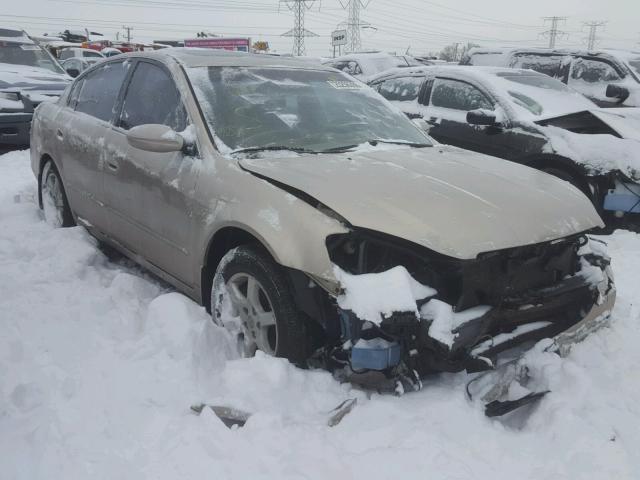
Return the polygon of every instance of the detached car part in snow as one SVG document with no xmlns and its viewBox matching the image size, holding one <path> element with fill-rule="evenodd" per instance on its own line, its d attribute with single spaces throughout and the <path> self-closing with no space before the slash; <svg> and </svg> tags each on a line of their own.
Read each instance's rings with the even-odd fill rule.
<svg viewBox="0 0 640 480">
<path fill-rule="evenodd" d="M 579 191 L 553 176 L 503 160 L 434 144 L 428 136 L 372 89 L 332 68 L 306 65 L 294 59 L 195 49 L 168 49 L 163 51 L 128 54 L 106 59 L 82 72 L 57 102 L 40 105 L 33 117 L 31 159 L 45 218 L 54 226 L 80 225 L 211 310 L 213 321 L 226 329 L 239 353 L 250 356 L 258 349 L 300 364 L 319 365 L 334 371 L 340 378 L 379 390 L 398 391 L 420 387 L 421 377 L 437 371 L 490 370 L 500 352 L 523 341 L 554 336 L 587 320 L 597 304 L 609 308 L 613 290 L 604 255 L 588 255 L 585 232 L 604 226 L 592 204 Z"/>
</svg>

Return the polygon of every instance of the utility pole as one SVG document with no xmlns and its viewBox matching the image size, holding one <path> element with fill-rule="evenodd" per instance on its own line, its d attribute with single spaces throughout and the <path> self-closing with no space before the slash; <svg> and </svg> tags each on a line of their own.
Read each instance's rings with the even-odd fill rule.
<svg viewBox="0 0 640 480">
<path fill-rule="evenodd" d="M 567 17 L 561 17 L 554 16 L 550 17 L 543 17 L 544 22 L 550 21 L 551 23 L 550 29 L 542 33 L 543 36 L 548 36 L 549 40 L 549 48 L 555 48 L 556 44 L 556 41 L 559 36 L 567 36 L 566 32 L 558 30 L 559 23 L 566 21 Z"/>
<path fill-rule="evenodd" d="M 305 16 L 305 11 L 311 8 L 311 7 L 316 0 L 280 0 L 280 3 L 285 3 L 290 10 L 294 13 L 294 28 L 283 34 L 284 37 L 293 37 L 293 56 L 301 56 L 305 55 L 305 37 L 317 37 L 318 35 L 304 28 Z"/>
<path fill-rule="evenodd" d="M 363 0 L 347 0 L 346 3 L 340 0 L 342 7 L 348 11 L 348 19 L 346 24 L 347 30 L 347 41 L 346 52 L 358 52 L 362 47 L 360 31 L 363 26 L 370 25 L 366 22 L 360 22 L 360 10 L 367 8 L 371 0 L 367 0 L 365 4 Z"/>
<path fill-rule="evenodd" d="M 127 43 L 130 43 L 131 39 L 131 30 L 134 28 L 130 26 L 123 26 L 122 28 L 127 31 L 126 32 Z"/>
<path fill-rule="evenodd" d="M 583 22 L 583 26 L 589 27 L 589 33 L 587 39 L 587 49 L 590 51 L 594 50 L 597 40 L 598 40 L 597 35 L 597 29 L 606 25 L 607 21 L 591 21 L 589 22 Z"/>
</svg>

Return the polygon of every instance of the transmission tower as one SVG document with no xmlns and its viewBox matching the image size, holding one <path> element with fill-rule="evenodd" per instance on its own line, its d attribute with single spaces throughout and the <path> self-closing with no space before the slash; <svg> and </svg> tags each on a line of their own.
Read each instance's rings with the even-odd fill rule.
<svg viewBox="0 0 640 480">
<path fill-rule="evenodd" d="M 547 21 L 551 22 L 550 29 L 542 33 L 543 36 L 547 36 L 549 39 L 549 48 L 555 48 L 556 44 L 556 41 L 559 36 L 567 36 L 566 32 L 558 30 L 559 23 L 566 21 L 567 17 L 561 17 L 554 16 L 550 17 L 544 17 L 545 24 Z"/>
<path fill-rule="evenodd" d="M 598 39 L 597 34 L 597 29 L 604 26 L 608 22 L 602 21 L 593 21 L 589 22 L 584 22 L 583 25 L 589 28 L 589 33 L 587 39 L 586 38 L 587 44 L 587 50 L 592 51 L 595 47 L 596 43 Z"/>
<path fill-rule="evenodd" d="M 292 54 L 296 56 L 301 56 L 305 55 L 305 37 L 317 37 L 318 35 L 304 28 L 305 16 L 306 10 L 310 9 L 313 4 L 317 0 L 280 0 L 280 3 L 285 3 L 290 10 L 294 13 L 294 28 L 283 34 L 284 37 L 293 37 L 294 41 Z"/>
<path fill-rule="evenodd" d="M 347 0 L 346 2 L 340 0 L 342 7 L 348 11 L 348 19 L 346 24 L 347 30 L 347 39 L 346 52 L 356 52 L 360 50 L 362 46 L 361 41 L 360 31 L 363 26 L 370 25 L 366 22 L 361 22 L 360 17 L 360 10 L 367 8 L 371 0 L 366 1 L 362 0 Z"/>
</svg>

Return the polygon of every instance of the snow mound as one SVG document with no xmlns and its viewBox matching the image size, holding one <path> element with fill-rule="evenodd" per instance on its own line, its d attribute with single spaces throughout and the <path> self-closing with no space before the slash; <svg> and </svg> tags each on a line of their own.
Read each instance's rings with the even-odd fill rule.
<svg viewBox="0 0 640 480">
<path fill-rule="evenodd" d="M 283 360 L 260 355 L 250 359 L 238 359 L 223 330 L 213 324 L 204 309 L 179 294 L 167 292 L 166 287 L 126 261 L 109 261 L 82 229 L 54 230 L 41 220 L 35 200 L 35 183 L 26 151 L 0 156 L 0 382 L 0 477 L 13 480 L 78 479 L 226 479 L 265 478 L 294 479 L 389 479 L 401 475 L 403 479 L 422 479 L 432 471 L 438 478 L 516 479 L 635 480 L 640 470 L 640 373 L 640 321 L 638 270 L 640 266 L 640 235 L 617 231 L 608 241 L 619 297 L 611 324 L 572 349 L 565 359 L 539 351 L 530 352 L 529 365 L 542 384 L 552 391 L 527 414 L 501 421 L 485 418 L 479 405 L 469 404 L 463 390 L 470 376 L 445 374 L 425 380 L 424 390 L 398 397 L 361 394 L 335 382 L 328 373 L 297 369 Z M 234 406 L 254 413 L 244 428 L 229 430 L 209 409 L 197 417 L 188 407 L 201 402 Z M 346 398 L 358 396 L 358 406 L 336 428 L 326 426 L 327 413 Z M 404 286 L 413 284 L 402 271 Z"/>
</svg>

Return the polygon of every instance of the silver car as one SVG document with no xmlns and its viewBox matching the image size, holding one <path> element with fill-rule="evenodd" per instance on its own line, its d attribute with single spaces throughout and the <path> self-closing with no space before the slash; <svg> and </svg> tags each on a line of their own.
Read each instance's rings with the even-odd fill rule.
<svg viewBox="0 0 640 480">
<path fill-rule="evenodd" d="M 159 52 L 122 55 L 84 70 L 57 103 L 40 105 L 33 119 L 31 159 L 46 220 L 58 226 L 81 225 L 210 310 L 214 321 L 234 334 L 242 354 L 251 355 L 257 350 L 341 372 L 352 381 L 397 389 L 398 381 L 419 385 L 419 378 L 433 371 L 491 370 L 499 353 L 523 342 L 549 337 L 573 341 L 607 319 L 616 295 L 605 252 L 584 233 L 603 224 L 590 202 L 572 185 L 539 171 L 472 152 L 439 145 L 370 88 L 331 67 L 314 66 L 282 57 L 193 49 L 167 49 Z"/>
</svg>

